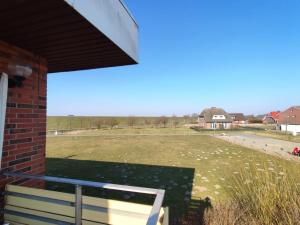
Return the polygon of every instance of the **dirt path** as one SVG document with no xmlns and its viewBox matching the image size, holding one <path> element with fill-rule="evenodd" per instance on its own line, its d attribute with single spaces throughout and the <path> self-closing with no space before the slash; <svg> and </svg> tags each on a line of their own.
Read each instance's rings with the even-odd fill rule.
<svg viewBox="0 0 300 225">
<path fill-rule="evenodd" d="M 269 154 L 275 155 L 288 160 L 294 160 L 300 162 L 300 157 L 296 157 L 290 154 L 295 146 L 300 146 L 300 144 L 298 143 L 281 140 L 265 137 L 249 134 L 230 134 L 226 135 L 218 135 L 214 137 L 236 144 L 246 147 L 261 151 L 266 153 Z"/>
</svg>

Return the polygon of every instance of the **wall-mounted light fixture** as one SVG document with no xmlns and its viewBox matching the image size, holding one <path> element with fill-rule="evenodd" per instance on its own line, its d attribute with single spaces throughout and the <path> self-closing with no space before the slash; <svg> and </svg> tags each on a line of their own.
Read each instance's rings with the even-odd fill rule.
<svg viewBox="0 0 300 225">
<path fill-rule="evenodd" d="M 22 77 L 27 78 L 32 75 L 32 71 L 33 72 L 31 67 L 27 65 L 10 64 L 8 66 L 8 70 L 11 75 L 18 76 Z"/>
<path fill-rule="evenodd" d="M 25 79 L 32 75 L 33 71 L 31 66 L 24 64 L 21 63 L 17 61 L 14 63 L 12 63 L 8 65 L 8 71 L 10 76 L 9 79 L 9 87 L 12 88 L 17 87 L 21 87 Z"/>
</svg>

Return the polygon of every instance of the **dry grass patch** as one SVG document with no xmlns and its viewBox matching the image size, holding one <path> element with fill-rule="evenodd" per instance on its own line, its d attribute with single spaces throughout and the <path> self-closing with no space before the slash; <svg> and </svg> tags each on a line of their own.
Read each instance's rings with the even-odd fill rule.
<svg viewBox="0 0 300 225">
<path fill-rule="evenodd" d="M 231 186 L 227 190 L 232 202 L 225 204 L 220 204 L 211 209 L 207 210 L 204 221 L 204 225 L 230 225 L 228 224 L 244 225 L 248 224 L 255 225 L 290 225 L 299 224 L 300 218 L 300 188 L 292 173 L 288 174 L 281 166 L 277 166 L 270 162 L 259 168 L 255 165 L 250 166 L 251 168 L 247 170 L 243 170 L 231 179 Z"/>
</svg>

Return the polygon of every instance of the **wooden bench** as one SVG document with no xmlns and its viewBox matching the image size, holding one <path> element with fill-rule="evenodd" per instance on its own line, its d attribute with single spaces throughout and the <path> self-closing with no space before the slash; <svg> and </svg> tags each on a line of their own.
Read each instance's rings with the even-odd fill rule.
<svg viewBox="0 0 300 225">
<path fill-rule="evenodd" d="M 4 220 L 11 225 L 22 225 L 26 224 L 31 225 L 70 224 L 75 224 L 75 195 L 59 192 L 38 189 L 12 185 L 7 185 L 6 188 L 5 197 Z M 146 225 L 152 206 L 127 202 L 90 197 L 86 196 L 82 196 L 82 225 L 97 225 L 101 224 L 120 225 Z M 160 212 L 159 221 L 156 225 L 168 225 L 168 208 L 163 208 Z"/>
</svg>

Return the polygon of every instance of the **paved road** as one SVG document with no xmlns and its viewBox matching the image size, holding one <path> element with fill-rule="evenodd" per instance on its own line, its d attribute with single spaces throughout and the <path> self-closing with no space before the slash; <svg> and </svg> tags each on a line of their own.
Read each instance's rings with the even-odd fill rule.
<svg viewBox="0 0 300 225">
<path fill-rule="evenodd" d="M 294 148 L 296 146 L 300 146 L 300 144 L 298 143 L 281 140 L 265 137 L 249 134 L 230 134 L 226 135 L 219 135 L 214 137 L 216 137 L 226 141 L 246 147 L 258 150 L 266 153 L 269 154 L 275 155 L 289 160 L 294 160 L 300 162 L 300 157 L 297 157 L 290 154 Z"/>
</svg>

